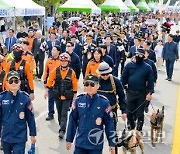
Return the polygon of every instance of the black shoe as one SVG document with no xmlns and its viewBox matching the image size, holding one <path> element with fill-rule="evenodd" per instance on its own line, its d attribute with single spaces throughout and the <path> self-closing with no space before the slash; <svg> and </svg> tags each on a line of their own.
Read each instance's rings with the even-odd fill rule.
<svg viewBox="0 0 180 154">
<path fill-rule="evenodd" d="M 59 134 L 59 138 L 62 139 L 64 138 L 65 132 L 64 131 L 60 131 Z"/>
<path fill-rule="evenodd" d="M 146 106 L 144 110 L 146 114 L 147 113 L 149 112 L 149 108 L 147 107 Z"/>
<path fill-rule="evenodd" d="M 54 117 L 50 116 L 49 115 L 46 119 L 46 121 L 49 121 L 54 119 Z"/>
<path fill-rule="evenodd" d="M 170 79 L 169 77 L 168 81 L 172 81 L 171 77 Z"/>
<path fill-rule="evenodd" d="M 169 78 L 164 79 L 167 80 L 169 80 Z"/>
</svg>

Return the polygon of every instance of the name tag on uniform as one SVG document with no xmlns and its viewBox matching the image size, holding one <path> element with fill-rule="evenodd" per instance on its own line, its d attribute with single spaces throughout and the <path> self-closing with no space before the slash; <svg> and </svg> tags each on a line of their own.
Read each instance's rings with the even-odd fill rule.
<svg viewBox="0 0 180 154">
<path fill-rule="evenodd" d="M 80 103 L 79 102 L 78 107 L 82 108 L 86 108 L 86 103 Z"/>
<path fill-rule="evenodd" d="M 5 105 L 9 105 L 10 104 L 9 100 L 2 100 L 2 104 Z"/>
</svg>

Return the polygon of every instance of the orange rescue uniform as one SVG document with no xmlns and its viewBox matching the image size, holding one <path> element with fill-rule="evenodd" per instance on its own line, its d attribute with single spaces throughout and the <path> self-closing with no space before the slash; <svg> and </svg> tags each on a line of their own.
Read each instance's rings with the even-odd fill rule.
<svg viewBox="0 0 180 154">
<path fill-rule="evenodd" d="M 33 55 L 30 51 L 26 51 L 24 54 L 23 52 L 22 59 L 26 60 L 29 64 L 32 72 L 33 72 L 34 76 L 36 73 L 36 63 Z"/>
<path fill-rule="evenodd" d="M 5 69 L 6 63 L 5 61 L 4 61 L 0 63 L 0 76 L 3 76 L 1 77 L 0 78 L 2 78 L 1 82 L 0 80 L 0 85 L 2 89 L 2 91 L 1 92 L 5 90 L 6 90 L 6 73 L 4 69 Z"/>
<path fill-rule="evenodd" d="M 32 51 L 32 46 L 34 41 L 34 37 L 28 37 L 24 38 L 29 42 L 28 50 L 31 51 Z"/>
<path fill-rule="evenodd" d="M 95 60 L 91 60 L 90 62 L 89 60 L 87 67 L 86 66 L 86 71 L 85 76 L 89 74 L 100 75 L 95 71 L 98 69 L 100 62 L 96 62 Z"/>
<path fill-rule="evenodd" d="M 46 87 L 48 88 L 52 88 L 54 86 L 56 78 L 56 69 L 54 69 L 51 74 L 50 74 L 48 79 L 47 82 Z M 78 86 L 77 85 L 78 81 L 76 77 L 75 73 L 72 69 L 71 79 L 72 83 L 72 89 L 74 93 L 77 93 L 77 88 Z M 69 70 L 69 67 L 65 70 L 60 69 L 60 71 L 62 79 L 64 79 L 66 77 Z M 61 100 L 65 100 L 65 96 L 61 96 Z"/>
<path fill-rule="evenodd" d="M 44 84 L 48 83 L 47 82 L 47 80 L 49 76 L 52 72 L 52 71 L 58 67 L 59 65 L 60 67 L 60 62 L 59 58 L 60 57 L 56 58 L 51 57 L 47 59 L 45 66 L 43 77 Z"/>
<path fill-rule="evenodd" d="M 24 72 L 27 78 L 28 84 L 30 91 L 30 93 L 34 93 L 34 87 L 33 74 L 29 63 L 27 62 L 29 61 L 26 61 L 24 71 L 26 72 Z M 19 61 L 17 64 L 15 61 L 15 70 L 18 71 L 21 64 L 23 60 Z M 11 65 L 12 61 L 11 61 L 7 64 L 7 68 L 6 66 L 5 70 L 7 74 L 10 70 Z"/>
</svg>

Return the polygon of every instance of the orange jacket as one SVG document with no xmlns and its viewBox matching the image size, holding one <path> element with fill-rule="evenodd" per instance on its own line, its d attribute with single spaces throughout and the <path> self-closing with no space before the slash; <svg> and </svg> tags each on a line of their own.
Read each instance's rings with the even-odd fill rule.
<svg viewBox="0 0 180 154">
<path fill-rule="evenodd" d="M 49 58 L 48 58 L 46 62 L 43 76 L 43 80 L 46 85 L 47 81 L 47 80 L 49 76 L 52 72 L 52 71 L 58 67 L 59 65 L 60 67 L 60 62 L 59 57 L 55 59 L 56 58 L 51 57 Z"/>
<path fill-rule="evenodd" d="M 91 73 L 91 74 L 98 75 L 100 75 L 95 71 L 98 69 L 100 62 L 97 62 L 93 60 L 91 60 L 90 62 L 89 60 L 87 67 L 86 66 L 86 71 L 85 76 Z"/>
<path fill-rule="evenodd" d="M 0 83 L 2 87 L 2 91 L 4 91 L 6 88 L 6 71 L 4 74 L 4 76 L 1 83 Z M 3 71 L 5 71 L 4 68 L 6 64 L 6 62 L 4 61 L 0 63 L 0 77 L 2 75 Z"/>
<path fill-rule="evenodd" d="M 48 79 L 47 82 L 46 87 L 48 88 L 52 88 L 54 86 L 56 78 L 56 69 L 54 69 L 51 74 L 50 74 Z M 77 93 L 77 85 L 78 81 L 76 77 L 75 73 L 72 69 L 71 82 L 72 80 L 72 89 L 74 93 Z M 69 70 L 69 67 L 65 70 L 60 69 L 60 71 L 62 79 L 64 79 L 66 77 Z M 65 100 L 65 96 L 61 96 L 61 100 Z"/>
<path fill-rule="evenodd" d="M 34 39 L 34 37 L 28 37 L 24 38 L 29 42 L 28 50 L 31 51 L 32 51 L 32 47 Z"/>
<path fill-rule="evenodd" d="M 30 89 L 30 93 L 34 93 L 34 87 L 33 74 L 29 63 L 27 62 L 29 61 L 26 61 L 24 71 L 25 71 L 25 75 L 27 76 L 28 85 Z M 15 61 L 15 70 L 17 71 L 19 68 L 22 62 L 22 59 L 21 61 L 17 63 Z M 5 70 L 7 74 L 10 70 L 10 67 L 12 62 L 11 61 L 7 64 L 7 68 L 6 66 Z"/>
<path fill-rule="evenodd" d="M 33 74 L 36 74 L 36 64 L 33 54 L 29 51 L 25 51 L 27 52 L 23 53 L 22 58 L 23 59 L 27 61 L 28 61 L 28 63 L 30 64 L 31 72 L 32 70 Z"/>
</svg>

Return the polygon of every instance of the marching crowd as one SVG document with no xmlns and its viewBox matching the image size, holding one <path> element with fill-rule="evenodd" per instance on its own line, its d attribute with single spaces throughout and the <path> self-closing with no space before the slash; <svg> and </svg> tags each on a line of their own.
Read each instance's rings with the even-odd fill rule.
<svg viewBox="0 0 180 154">
<path fill-rule="evenodd" d="M 71 145 L 76 135 L 75 154 L 98 154 L 102 153 L 103 145 L 93 145 L 88 139 L 89 132 L 95 128 L 103 131 L 104 127 L 109 144 L 109 149 L 112 154 L 117 153 L 117 147 L 114 138 L 117 137 L 116 133 L 112 136 L 112 132 L 116 132 L 117 121 L 117 110 L 121 110 L 123 120 L 127 120 L 127 125 L 129 130 L 135 129 L 142 132 L 144 121 L 144 112 L 148 113 L 148 107 L 158 79 L 158 71 L 162 71 L 162 67 L 165 61 L 167 80 L 171 82 L 173 75 L 174 62 L 179 59 L 178 48 L 180 37 L 178 29 L 175 36 L 169 33 L 172 25 L 170 22 L 171 15 L 165 13 L 166 21 L 162 23 L 160 30 L 157 30 L 157 25 L 150 25 L 145 23 L 146 19 L 142 16 L 133 21 L 128 19 L 122 24 L 118 17 L 109 16 L 109 19 L 92 18 L 85 16 L 79 21 L 68 22 L 65 18 L 61 24 L 55 21 L 49 30 L 48 38 L 44 37 L 36 21 L 33 26 L 29 26 L 26 32 L 24 25 L 20 25 L 20 31 L 16 34 L 14 29 L 7 29 L 8 35 L 0 47 L 0 92 L 0 111 L 1 139 L 4 153 L 9 154 L 13 151 L 18 154 L 24 153 L 27 136 L 27 130 L 26 122 L 28 123 L 32 143 L 36 143 L 36 129 L 33 110 L 33 106 L 31 102 L 35 99 L 35 91 L 34 80 L 43 81 L 45 88 L 44 99 L 48 98 L 48 115 L 46 121 L 54 120 L 54 104 L 56 104 L 59 126 L 59 138 L 63 139 L 66 132 L 67 149 L 71 149 Z M 82 72 L 85 93 L 81 94 L 77 97 L 78 83 Z M 149 14 L 148 18 L 162 18 L 157 15 Z M 71 106 L 71 111 L 68 124 L 68 112 Z"/>
</svg>

